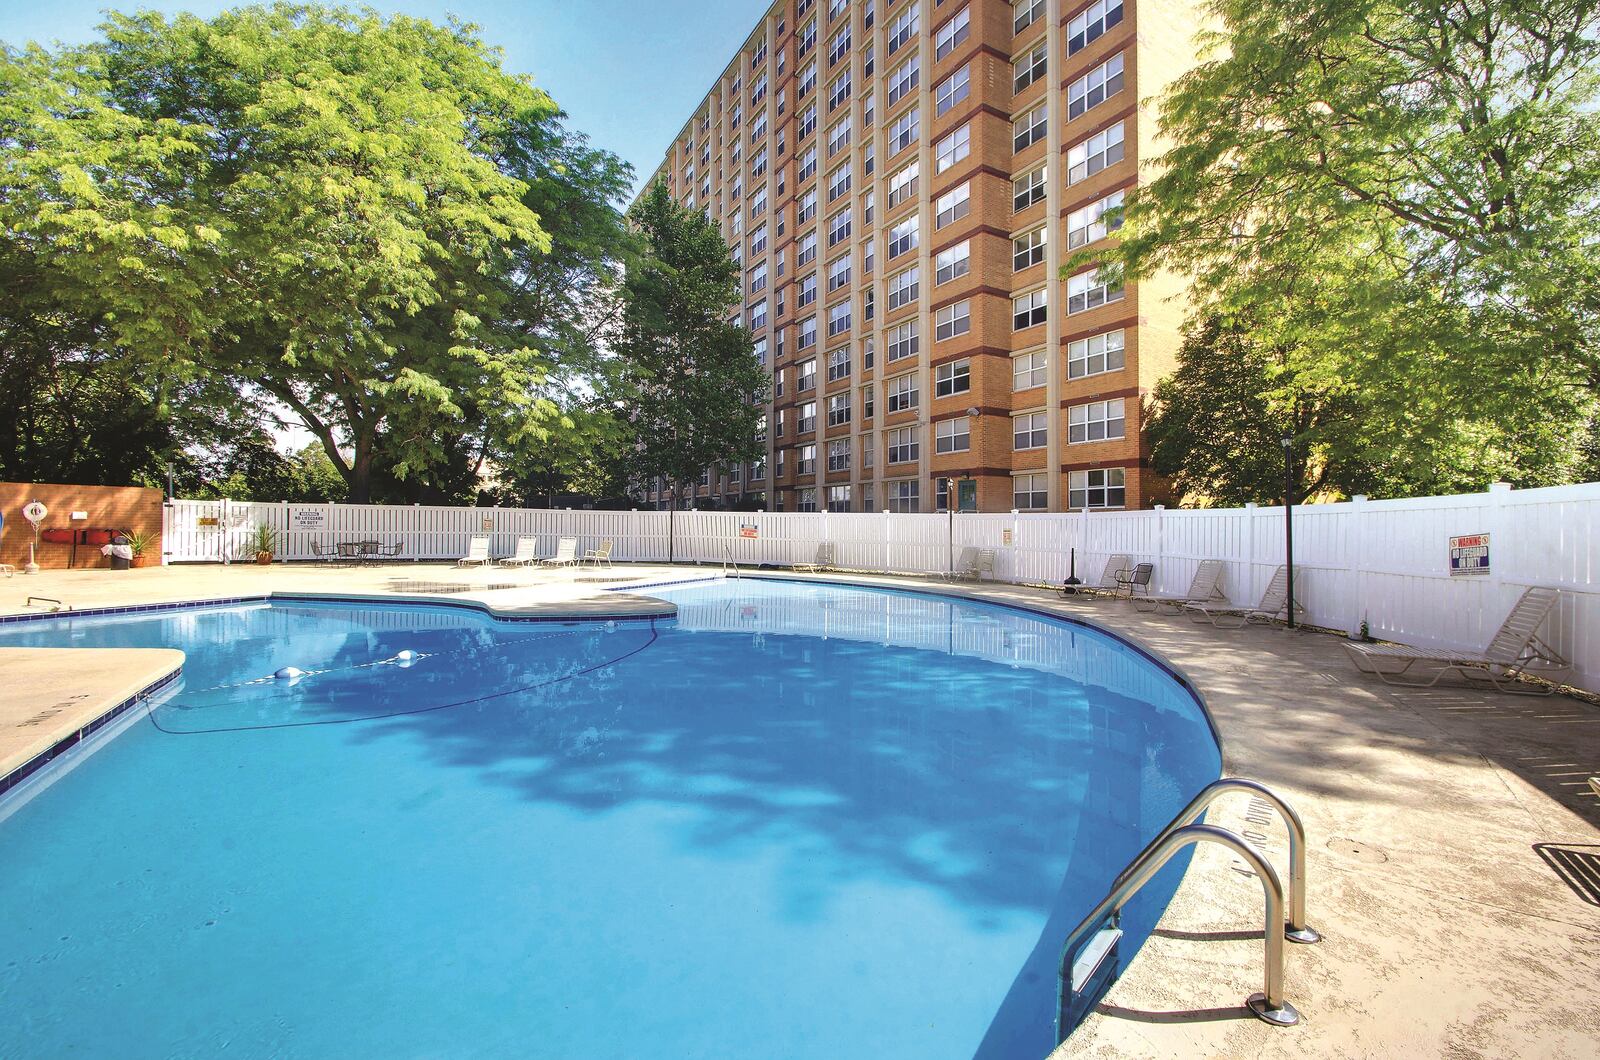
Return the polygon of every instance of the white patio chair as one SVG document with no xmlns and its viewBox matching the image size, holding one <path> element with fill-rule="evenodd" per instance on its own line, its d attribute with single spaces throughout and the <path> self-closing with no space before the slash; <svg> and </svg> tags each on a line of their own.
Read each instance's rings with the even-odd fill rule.
<svg viewBox="0 0 1600 1060">
<path fill-rule="evenodd" d="M 584 552 L 583 562 L 596 567 L 603 565 L 608 568 L 612 566 L 610 556 L 613 549 L 613 539 L 605 539 L 598 549 L 589 549 Z"/>
<path fill-rule="evenodd" d="M 514 554 L 499 560 L 498 564 L 503 567 L 527 566 L 537 562 L 537 536 L 522 536 L 517 539 L 516 548 Z"/>
<path fill-rule="evenodd" d="M 1358 670 L 1377 676 L 1385 683 L 1407 687 L 1431 687 L 1452 672 L 1470 684 L 1488 684 L 1505 693 L 1549 695 L 1554 691 L 1555 679 L 1571 670 L 1571 663 L 1537 634 L 1560 598 L 1557 590 L 1544 587 L 1530 587 L 1523 593 L 1483 651 L 1430 648 L 1393 644 L 1364 644 L 1346 641 L 1345 646 Z M 1406 676 L 1416 666 L 1438 670 L 1430 680 Z M 1519 681 L 1523 675 L 1537 675 L 1553 682 L 1545 687 Z"/>
<path fill-rule="evenodd" d="M 559 567 L 574 566 L 578 564 L 577 549 L 578 542 L 576 537 L 561 537 L 558 542 L 556 555 L 541 561 L 542 566 Z"/>
<path fill-rule="evenodd" d="M 1209 559 L 1199 563 L 1188 590 L 1181 595 L 1163 594 L 1150 594 L 1131 598 L 1135 606 L 1139 610 L 1169 610 L 1175 613 L 1183 610 L 1186 605 L 1226 599 L 1221 589 L 1223 564 L 1221 560 Z"/>
<path fill-rule="evenodd" d="M 963 549 L 963 561 L 952 574 L 953 579 L 980 581 L 986 576 L 992 579 L 994 575 L 994 561 L 997 552 L 993 549 L 980 549 Z M 968 559 L 968 552 L 974 553 Z"/>
<path fill-rule="evenodd" d="M 1197 621 L 1208 620 L 1214 625 L 1225 628 L 1240 628 L 1254 621 L 1271 622 L 1287 614 L 1289 580 L 1286 566 L 1280 565 L 1274 573 L 1256 606 L 1252 607 L 1206 601 L 1192 602 L 1184 605 L 1184 610 Z M 1296 600 L 1295 610 L 1298 614 L 1306 609 Z"/>
<path fill-rule="evenodd" d="M 818 545 L 817 551 L 813 562 L 795 564 L 791 569 L 797 572 L 817 573 L 830 569 L 834 566 L 835 558 L 835 545 L 830 542 L 823 542 Z"/>
<path fill-rule="evenodd" d="M 492 562 L 489 554 L 490 542 L 490 537 L 486 535 L 471 537 L 467 555 L 459 559 L 456 564 L 459 567 L 486 566 Z"/>
<path fill-rule="evenodd" d="M 1097 584 L 1077 586 L 1078 594 L 1105 594 L 1113 596 L 1117 595 L 1122 587 L 1118 576 L 1130 573 L 1132 569 L 1130 559 L 1126 554 L 1115 554 L 1108 558 L 1102 572 L 1101 578 Z"/>
</svg>

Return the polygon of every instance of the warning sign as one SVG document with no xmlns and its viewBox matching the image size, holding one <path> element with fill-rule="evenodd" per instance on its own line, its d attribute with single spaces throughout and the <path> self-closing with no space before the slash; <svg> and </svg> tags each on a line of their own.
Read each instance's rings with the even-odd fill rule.
<svg viewBox="0 0 1600 1060">
<path fill-rule="evenodd" d="M 754 522 L 741 521 L 739 528 L 739 534 L 740 538 L 753 540 L 758 538 L 758 525 Z"/>
<path fill-rule="evenodd" d="M 1486 534 L 1477 534 L 1449 537 L 1449 560 L 1451 576 L 1470 575 L 1485 575 L 1491 573 L 1490 544 L 1490 536 Z"/>
</svg>

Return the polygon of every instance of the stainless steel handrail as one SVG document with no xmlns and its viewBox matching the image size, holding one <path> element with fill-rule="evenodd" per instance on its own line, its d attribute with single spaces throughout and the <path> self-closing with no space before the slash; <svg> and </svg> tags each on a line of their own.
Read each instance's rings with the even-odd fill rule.
<svg viewBox="0 0 1600 1060">
<path fill-rule="evenodd" d="M 1189 824 L 1167 831 L 1140 855 L 1104 898 L 1067 937 L 1058 971 L 1058 996 L 1064 1000 L 1072 991 L 1072 956 L 1091 930 L 1118 914 L 1127 901 L 1183 847 L 1200 842 L 1214 842 L 1229 848 L 1248 864 L 1262 882 L 1265 901 L 1265 966 L 1263 991 L 1246 998 L 1246 1007 L 1260 1019 L 1276 1026 L 1291 1026 L 1299 1022 L 1299 1012 L 1283 996 L 1283 970 L 1284 936 L 1282 932 L 1284 897 L 1282 884 L 1271 864 L 1243 838 L 1217 825 Z M 1058 1041 L 1063 1040 L 1069 1028 L 1063 1027 L 1058 1014 Z"/>
<path fill-rule="evenodd" d="M 1168 834 L 1194 822 L 1220 797 L 1233 791 L 1245 791 L 1260 797 L 1277 809 L 1283 818 L 1288 832 L 1289 872 L 1287 893 L 1288 915 L 1284 930 L 1285 938 L 1302 945 L 1321 941 L 1321 935 L 1306 923 L 1305 828 L 1297 812 L 1284 800 L 1264 785 L 1254 781 L 1241 778 L 1222 778 L 1208 785 L 1162 829 L 1146 848 L 1147 853 Z M 1141 852 L 1114 882 L 1113 889 L 1138 866 L 1145 853 Z"/>
<path fill-rule="evenodd" d="M 725 553 L 725 558 L 721 568 L 721 572 L 724 577 L 726 576 L 731 565 L 733 572 L 733 577 L 737 580 L 741 580 L 742 578 L 737 562 L 734 559 L 731 551 L 731 547 L 725 543 L 724 549 Z"/>
</svg>

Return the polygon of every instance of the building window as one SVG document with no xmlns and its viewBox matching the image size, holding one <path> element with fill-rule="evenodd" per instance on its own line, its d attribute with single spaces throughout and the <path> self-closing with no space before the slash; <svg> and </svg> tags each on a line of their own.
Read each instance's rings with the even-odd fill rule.
<svg viewBox="0 0 1600 1060">
<path fill-rule="evenodd" d="M 817 152 L 814 146 L 804 151 L 797 160 L 795 179 L 797 185 L 815 174 L 817 167 Z"/>
<path fill-rule="evenodd" d="M 815 259 L 817 252 L 817 239 L 816 234 L 813 230 L 804 236 L 798 241 L 795 262 L 796 269 L 806 266 Z"/>
<path fill-rule="evenodd" d="M 827 288 L 830 293 L 849 284 L 851 276 L 851 260 L 848 254 L 833 260 L 828 267 L 828 279 Z"/>
<path fill-rule="evenodd" d="M 876 194 L 875 190 L 869 189 L 863 197 L 863 206 L 864 224 L 871 225 L 874 220 Z"/>
<path fill-rule="evenodd" d="M 874 385 L 870 383 L 861 388 L 860 395 L 860 401 L 862 412 L 862 419 L 867 422 L 873 419 L 875 409 L 874 400 Z"/>
<path fill-rule="evenodd" d="M 815 345 L 817 337 L 818 318 L 814 315 L 802 320 L 799 324 L 796 346 L 797 350 L 806 350 Z"/>
<path fill-rule="evenodd" d="M 892 21 L 888 27 L 887 53 L 891 55 L 910 40 L 918 31 L 919 4 L 915 0 Z"/>
<path fill-rule="evenodd" d="M 851 508 L 851 485 L 836 485 L 828 487 L 828 512 L 849 512 Z"/>
<path fill-rule="evenodd" d="M 784 392 L 784 379 L 785 371 L 781 368 L 776 368 L 773 377 L 774 381 L 773 386 L 774 397 L 781 397 Z M 781 436 L 783 423 L 783 410 L 779 408 L 777 416 L 777 433 Z"/>
<path fill-rule="evenodd" d="M 1068 88 L 1068 119 L 1075 119 L 1120 91 L 1124 84 L 1124 56 L 1119 53 L 1070 84 Z"/>
<path fill-rule="evenodd" d="M 828 59 L 830 67 L 836 64 L 849 52 L 851 44 L 851 28 L 847 25 L 833 36 L 830 42 Z"/>
<path fill-rule="evenodd" d="M 886 384 L 887 410 L 890 414 L 915 409 L 919 403 L 919 395 L 915 373 L 909 373 L 888 380 Z"/>
<path fill-rule="evenodd" d="M 1013 179 L 1013 212 L 1019 212 L 1036 203 L 1044 200 L 1046 195 L 1045 178 L 1045 168 L 1042 166 L 1025 173 Z"/>
<path fill-rule="evenodd" d="M 1029 85 L 1044 78 L 1047 70 L 1048 45 L 1046 41 L 1041 41 L 1028 52 L 1013 60 L 1014 94 L 1019 93 Z"/>
<path fill-rule="evenodd" d="M 815 45 L 817 33 L 817 19 L 812 18 L 800 28 L 796 38 L 795 52 L 797 60 L 807 52 Z M 809 7 L 809 2 L 803 2 L 801 7 Z"/>
<path fill-rule="evenodd" d="M 1013 271 L 1020 271 L 1044 261 L 1046 253 L 1046 227 L 1040 227 L 1013 238 Z"/>
<path fill-rule="evenodd" d="M 846 115 L 830 129 L 828 136 L 827 149 L 830 158 L 851 142 L 852 130 L 850 117 Z"/>
<path fill-rule="evenodd" d="M 816 447 L 813 443 L 796 447 L 795 472 L 797 476 L 802 476 L 815 473 L 816 467 Z"/>
<path fill-rule="evenodd" d="M 1079 182 L 1122 160 L 1124 156 L 1124 125 L 1120 121 L 1110 127 L 1094 134 L 1070 148 L 1068 152 L 1068 185 Z"/>
<path fill-rule="evenodd" d="M 1048 507 L 1048 494 L 1047 475 L 1040 473 L 1013 475 L 1013 508 L 1022 511 L 1034 511 L 1043 510 Z"/>
<path fill-rule="evenodd" d="M 875 350 L 874 339 L 869 336 L 862 341 L 862 362 L 864 370 L 872 370 L 874 363 L 874 356 Z"/>
<path fill-rule="evenodd" d="M 1121 22 L 1123 14 L 1123 0 L 1099 0 L 1070 21 L 1068 28 L 1068 56 L 1075 54 L 1109 30 Z"/>
<path fill-rule="evenodd" d="M 1097 269 L 1071 276 L 1068 281 L 1068 299 L 1067 312 L 1071 314 L 1093 309 L 1110 302 L 1121 300 L 1124 296 L 1124 290 L 1120 282 L 1114 285 L 1102 280 Z"/>
<path fill-rule="evenodd" d="M 1047 317 L 1047 289 L 1043 288 L 1018 295 L 1013 297 L 1013 330 L 1019 330 L 1043 324 Z"/>
<path fill-rule="evenodd" d="M 851 470 L 851 453 L 850 442 L 848 438 L 832 440 L 828 443 L 827 456 L 827 470 L 831 472 Z"/>
<path fill-rule="evenodd" d="M 767 267 L 765 263 L 761 263 L 749 272 L 749 292 L 753 294 L 758 293 L 767 287 Z"/>
<path fill-rule="evenodd" d="M 1046 385 L 1046 352 L 1041 350 L 1019 354 L 1013 358 L 1013 391 L 1021 391 Z"/>
<path fill-rule="evenodd" d="M 1013 450 L 1020 451 L 1044 448 L 1047 444 L 1048 422 L 1048 413 L 1040 411 L 1013 416 Z"/>
<path fill-rule="evenodd" d="M 847 161 L 830 174 L 828 192 L 828 200 L 830 204 L 849 191 L 852 185 L 852 173 L 850 163 Z"/>
<path fill-rule="evenodd" d="M 913 462 L 919 458 L 918 428 L 914 426 L 901 427 L 887 432 L 887 462 L 891 464 Z"/>
<path fill-rule="evenodd" d="M 795 222 L 797 228 L 815 217 L 817 210 L 817 195 L 814 189 L 803 194 L 797 203 Z"/>
<path fill-rule="evenodd" d="M 848 390 L 842 393 L 833 395 L 828 398 L 827 411 L 827 422 L 830 427 L 842 426 L 851 422 L 851 411 L 850 394 Z M 846 371 L 843 375 L 848 376 L 848 360 L 845 364 Z"/>
<path fill-rule="evenodd" d="M 1068 435 L 1067 440 L 1069 444 L 1125 438 L 1125 401 L 1122 397 L 1071 406 L 1068 410 Z"/>
<path fill-rule="evenodd" d="M 939 421 L 934 424 L 935 454 L 943 454 L 968 451 L 970 447 L 970 419 L 966 415 Z"/>
<path fill-rule="evenodd" d="M 796 495 L 796 512 L 813 513 L 817 511 L 817 492 L 815 487 L 798 489 Z"/>
<path fill-rule="evenodd" d="M 890 311 L 916 302 L 919 292 L 919 266 L 914 266 L 890 277 L 887 284 L 888 298 L 888 307 Z"/>
<path fill-rule="evenodd" d="M 828 109 L 830 113 L 835 110 L 850 98 L 852 91 L 851 76 L 848 69 L 830 84 L 828 99 Z"/>
<path fill-rule="evenodd" d="M 817 64 L 814 60 L 800 73 L 796 91 L 797 101 L 805 96 L 815 88 L 817 77 Z"/>
<path fill-rule="evenodd" d="M 970 182 L 963 183 L 940 197 L 936 201 L 936 229 L 944 227 L 967 215 L 970 209 Z"/>
<path fill-rule="evenodd" d="M 761 253 L 767 248 L 767 226 L 763 224 L 752 233 L 750 240 L 750 253 L 752 257 Z M 761 192 L 764 202 L 765 189 Z"/>
<path fill-rule="evenodd" d="M 1124 191 L 1120 190 L 1098 201 L 1069 214 L 1067 225 L 1069 248 L 1077 248 L 1105 237 L 1108 233 L 1121 227 Z"/>
<path fill-rule="evenodd" d="M 799 406 L 796 427 L 796 434 L 802 434 L 814 433 L 816 427 L 816 413 L 817 407 L 815 401 L 803 403 Z"/>
<path fill-rule="evenodd" d="M 796 133 L 796 140 L 798 141 L 811 135 L 815 130 L 817 123 L 817 106 L 813 103 L 800 112 Z"/>
<path fill-rule="evenodd" d="M 852 229 L 852 209 L 848 205 L 829 219 L 828 244 L 831 249 L 850 237 Z"/>
<path fill-rule="evenodd" d="M 767 301 L 762 299 L 749 308 L 750 329 L 754 330 L 765 327 L 767 323 Z"/>
<path fill-rule="evenodd" d="M 1042 103 L 1013 120 L 1013 152 L 1019 153 L 1031 145 L 1045 140 L 1047 128 L 1047 105 Z"/>
<path fill-rule="evenodd" d="M 919 482 L 913 479 L 887 481 L 885 484 L 887 509 L 893 513 L 912 514 L 919 512 Z"/>
<path fill-rule="evenodd" d="M 851 302 L 847 300 L 828 308 L 828 321 L 827 332 L 830 339 L 848 331 L 852 327 Z"/>
<path fill-rule="evenodd" d="M 935 313 L 935 341 L 943 341 L 967 333 L 970 329 L 970 300 L 964 299 L 938 309 Z"/>
<path fill-rule="evenodd" d="M 900 100 L 904 98 L 918 86 L 920 78 L 919 56 L 914 55 L 890 73 L 886 86 L 885 103 L 887 108 L 891 108 Z"/>
<path fill-rule="evenodd" d="M 1045 8 L 1045 0 L 1014 0 L 1013 7 L 1013 29 L 1014 35 L 1019 33 L 1043 16 Z"/>
<path fill-rule="evenodd" d="M 890 260 L 919 246 L 919 218 L 914 215 L 892 226 L 889 231 L 889 238 L 887 250 L 887 256 Z"/>
<path fill-rule="evenodd" d="M 943 284 L 968 273 L 970 268 L 970 240 L 963 241 L 938 253 L 935 257 L 936 273 L 936 285 Z"/>
<path fill-rule="evenodd" d="M 1068 346 L 1068 377 L 1074 379 L 1122 369 L 1125 364 L 1124 331 L 1118 330 L 1070 342 Z"/>
<path fill-rule="evenodd" d="M 798 367 L 797 390 L 801 392 L 812 390 L 815 386 L 816 371 L 817 361 L 813 358 L 800 363 Z M 814 331 L 815 324 L 814 316 L 811 320 Z"/>
<path fill-rule="evenodd" d="M 891 363 L 907 357 L 915 356 L 919 350 L 919 339 L 918 322 L 915 318 L 889 328 L 887 335 L 887 360 Z"/>
<path fill-rule="evenodd" d="M 969 391 L 971 386 L 970 359 L 964 359 L 939 365 L 934 368 L 934 394 L 936 398 L 949 397 Z"/>
<path fill-rule="evenodd" d="M 801 280 L 798 285 L 798 293 L 796 297 L 796 309 L 803 308 L 816 300 L 817 294 L 817 285 L 815 273 Z"/>
<path fill-rule="evenodd" d="M 935 36 L 935 61 L 944 59 L 958 46 L 968 38 L 970 30 L 969 9 L 964 6 L 956 15 L 939 28 Z"/>
<path fill-rule="evenodd" d="M 941 116 L 951 110 L 955 105 L 968 98 L 970 86 L 969 65 L 965 65 L 939 83 L 935 90 L 936 116 Z"/>
<path fill-rule="evenodd" d="M 970 123 L 965 123 L 938 141 L 936 148 L 935 173 L 942 173 L 970 155 Z"/>
<path fill-rule="evenodd" d="M 891 125 L 888 131 L 888 151 L 891 156 L 916 142 L 918 135 L 918 107 L 912 107 L 897 118 Z"/>
<path fill-rule="evenodd" d="M 919 161 L 913 161 L 888 177 L 887 208 L 892 210 L 915 195 L 917 191 L 919 172 Z"/>
<path fill-rule="evenodd" d="M 1068 484 L 1068 507 L 1072 509 L 1095 508 L 1119 508 L 1125 506 L 1125 468 L 1105 468 L 1070 472 Z"/>
</svg>

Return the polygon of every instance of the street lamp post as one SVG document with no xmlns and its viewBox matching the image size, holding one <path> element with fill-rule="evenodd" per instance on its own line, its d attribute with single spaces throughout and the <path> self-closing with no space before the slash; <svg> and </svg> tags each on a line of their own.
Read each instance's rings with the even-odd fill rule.
<svg viewBox="0 0 1600 1060">
<path fill-rule="evenodd" d="M 1285 435 L 1280 439 L 1284 450 L 1285 522 L 1286 567 L 1287 581 L 1287 628 L 1293 630 L 1295 625 L 1293 526 L 1294 488 L 1292 436 Z"/>
</svg>

